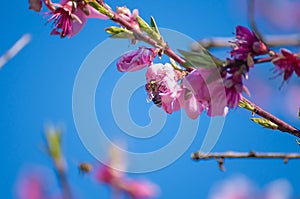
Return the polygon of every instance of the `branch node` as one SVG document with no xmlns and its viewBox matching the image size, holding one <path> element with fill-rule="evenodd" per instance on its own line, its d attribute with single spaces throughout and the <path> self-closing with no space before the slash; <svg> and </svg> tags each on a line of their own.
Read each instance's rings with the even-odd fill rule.
<svg viewBox="0 0 300 199">
<path fill-rule="evenodd" d="M 251 150 L 249 153 L 249 157 L 256 157 L 256 155 L 255 151 Z"/>
<path fill-rule="evenodd" d="M 218 162 L 218 166 L 221 171 L 225 172 L 226 171 L 224 166 L 224 162 L 225 158 L 223 157 L 220 158 L 215 160 Z"/>
</svg>

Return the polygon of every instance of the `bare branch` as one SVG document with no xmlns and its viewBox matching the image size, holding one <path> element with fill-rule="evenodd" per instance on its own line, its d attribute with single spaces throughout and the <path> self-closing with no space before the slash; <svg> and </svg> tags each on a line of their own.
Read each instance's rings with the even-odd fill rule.
<svg viewBox="0 0 300 199">
<path fill-rule="evenodd" d="M 300 46 L 300 34 L 289 34 L 285 35 L 266 35 L 265 38 L 266 43 L 269 47 L 288 46 Z M 209 48 L 226 48 L 231 47 L 231 43 L 228 41 L 232 41 L 234 39 L 231 37 L 214 37 L 210 38 L 206 38 L 202 39 L 197 42 L 193 43 L 191 46 L 192 51 L 199 51 L 201 46 L 208 49 Z"/>
<path fill-rule="evenodd" d="M 230 151 L 222 153 L 203 153 L 199 151 L 192 154 L 192 159 L 197 161 L 201 160 L 205 160 L 214 159 L 217 161 L 219 169 L 222 171 L 225 171 L 224 162 L 225 164 L 225 159 L 244 159 L 248 158 L 255 159 L 282 159 L 285 164 L 291 159 L 300 159 L 300 153 L 260 153 L 252 151 L 248 152 L 236 152 Z"/>
</svg>

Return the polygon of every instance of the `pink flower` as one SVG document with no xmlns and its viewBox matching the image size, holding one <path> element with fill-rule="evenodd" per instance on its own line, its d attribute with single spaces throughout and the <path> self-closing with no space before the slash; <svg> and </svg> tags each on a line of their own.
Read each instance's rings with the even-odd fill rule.
<svg viewBox="0 0 300 199">
<path fill-rule="evenodd" d="M 107 166 L 104 166 L 99 168 L 96 172 L 96 179 L 100 182 L 104 183 L 108 185 L 113 189 L 120 192 L 127 194 L 133 199 L 141 199 L 154 197 L 158 193 L 158 189 L 156 185 L 146 181 L 133 180 L 125 176 L 125 174 L 119 171 L 114 169 Z"/>
<path fill-rule="evenodd" d="M 299 78 L 300 76 L 300 59 L 297 54 L 294 54 L 289 51 L 290 50 L 285 49 L 281 49 L 281 53 L 283 53 L 273 60 L 273 64 L 277 67 L 275 70 L 279 71 L 279 74 L 284 74 L 283 77 L 284 81 L 288 80 L 292 75 L 294 71 L 296 73 Z"/>
<path fill-rule="evenodd" d="M 56 7 L 56 9 L 50 12 L 46 13 L 46 15 L 52 15 L 48 20 L 48 22 L 52 21 L 54 25 L 54 27 L 51 33 L 51 35 L 60 35 L 61 38 L 68 36 L 69 38 L 75 35 L 82 29 L 85 24 L 87 20 L 87 18 L 94 18 L 107 19 L 108 17 L 100 13 L 90 6 L 84 2 L 82 1 L 78 2 L 66 0 L 62 0 L 59 4 L 54 4 L 52 5 Z"/>
<path fill-rule="evenodd" d="M 27 177 L 20 180 L 18 188 L 18 198 L 21 199 L 38 199 L 47 198 L 45 192 L 45 185 L 40 177 L 36 175 L 28 175 Z"/>
<path fill-rule="evenodd" d="M 135 180 L 130 180 L 126 182 L 125 181 L 124 187 L 125 189 L 128 193 L 133 199 L 139 199 L 152 198 L 156 196 L 158 192 L 158 190 L 157 186 L 152 183 L 147 181 Z"/>
<path fill-rule="evenodd" d="M 175 71 L 171 64 L 168 63 L 164 65 L 162 64 L 156 64 L 150 65 L 146 73 L 146 79 L 147 83 L 146 86 L 146 90 L 148 93 L 148 98 L 152 100 L 155 104 L 162 107 L 167 113 L 171 114 L 171 113 L 180 109 L 180 103 L 178 99 L 180 97 L 182 89 L 180 85 L 179 86 L 178 81 L 181 77 L 179 72 Z"/>
<path fill-rule="evenodd" d="M 136 9 L 135 8 L 131 14 L 131 11 L 125 6 L 121 7 L 117 7 L 116 9 L 116 13 L 118 14 L 129 23 L 134 27 L 138 29 L 139 29 L 139 25 L 137 19 L 138 14 L 138 10 Z"/>
<path fill-rule="evenodd" d="M 291 198 L 291 186 L 289 182 L 285 180 L 281 179 L 272 182 L 267 185 L 264 189 L 260 189 L 254 184 L 246 178 L 242 176 L 229 179 L 221 183 L 219 183 L 215 186 L 211 192 L 213 194 L 208 198 L 213 199 L 287 199 Z"/>
<path fill-rule="evenodd" d="M 234 42 L 235 46 L 231 52 L 230 52 L 232 57 L 239 60 L 246 60 L 250 54 L 251 57 L 261 55 L 268 53 L 268 47 L 252 32 L 247 28 L 242 26 L 237 26 L 236 29 L 236 41 Z"/>
<path fill-rule="evenodd" d="M 199 69 L 193 71 L 185 77 L 183 81 L 183 85 L 190 90 L 197 100 L 198 102 L 198 108 L 200 112 L 205 109 L 209 111 L 206 113 L 210 116 L 226 115 L 227 111 L 226 106 L 227 106 L 226 101 L 226 94 L 224 85 L 221 77 L 218 70 L 212 69 Z M 214 76 L 216 76 L 214 80 L 209 80 Z"/>
<path fill-rule="evenodd" d="M 117 67 L 118 71 L 123 72 L 131 72 L 139 70 L 145 67 L 150 65 L 155 57 L 157 53 L 154 49 L 142 47 L 141 47 L 137 50 L 133 50 L 129 51 L 122 56 L 117 63 Z"/>
<path fill-rule="evenodd" d="M 102 166 L 104 167 L 100 167 L 96 172 L 96 179 L 99 181 L 113 186 L 120 181 L 122 181 L 123 177 L 123 173 L 119 171 L 114 169 L 107 166 Z"/>
<path fill-rule="evenodd" d="M 226 93 L 227 106 L 230 108 L 234 108 L 237 107 L 239 102 L 241 98 L 241 94 L 243 91 L 247 94 L 249 95 L 249 91 L 248 90 L 243 84 L 241 75 L 234 75 L 224 80 L 224 84 Z"/>
<path fill-rule="evenodd" d="M 39 12 L 41 10 L 42 6 L 42 0 L 29 0 L 30 7 L 28 8 L 37 12 Z"/>
<path fill-rule="evenodd" d="M 217 186 L 213 188 L 212 195 L 212 196 L 208 198 L 212 199 L 250 199 L 259 198 L 259 195 L 256 194 L 257 191 L 251 182 L 249 182 L 246 178 L 242 177 L 235 177 L 237 178 L 230 179 L 223 182 Z"/>
<path fill-rule="evenodd" d="M 206 107 L 202 103 L 198 101 L 194 94 L 188 89 L 184 89 L 182 92 L 180 99 L 179 97 L 180 102 L 180 106 L 184 109 L 189 118 L 194 119 L 196 119 L 202 112 Z"/>
</svg>

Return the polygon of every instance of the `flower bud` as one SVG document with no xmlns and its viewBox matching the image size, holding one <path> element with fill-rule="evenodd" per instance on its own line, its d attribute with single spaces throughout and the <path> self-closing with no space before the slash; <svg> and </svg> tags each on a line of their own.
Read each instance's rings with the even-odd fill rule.
<svg viewBox="0 0 300 199">
<path fill-rule="evenodd" d="M 154 49 L 142 47 L 141 47 L 137 50 L 133 50 L 129 51 L 122 56 L 117 63 L 117 67 L 118 71 L 123 72 L 131 72 L 139 70 L 145 67 L 150 65 L 152 62 L 157 53 Z"/>
</svg>

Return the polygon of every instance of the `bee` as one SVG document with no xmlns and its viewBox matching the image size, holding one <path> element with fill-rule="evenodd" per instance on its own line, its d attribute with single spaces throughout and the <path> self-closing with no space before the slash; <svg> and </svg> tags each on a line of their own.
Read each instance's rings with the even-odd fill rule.
<svg viewBox="0 0 300 199">
<path fill-rule="evenodd" d="M 161 107 L 162 105 L 162 101 L 160 93 L 164 91 L 164 88 L 162 82 L 158 82 L 155 80 L 150 80 L 145 86 L 146 88 L 147 93 L 148 91 L 147 102 L 148 102 L 152 101 L 156 106 Z"/>
<path fill-rule="evenodd" d="M 78 167 L 79 171 L 81 174 L 85 174 L 89 173 L 92 169 L 92 165 L 89 163 L 81 162 L 83 163 L 80 163 Z"/>
</svg>

